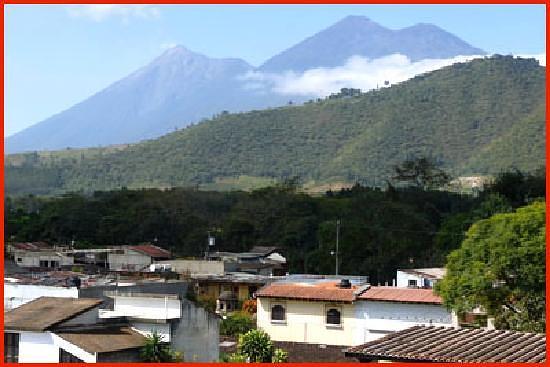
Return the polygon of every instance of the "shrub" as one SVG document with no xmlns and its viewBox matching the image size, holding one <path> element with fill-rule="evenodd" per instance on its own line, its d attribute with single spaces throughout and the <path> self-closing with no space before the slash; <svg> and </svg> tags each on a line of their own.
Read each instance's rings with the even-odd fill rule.
<svg viewBox="0 0 550 367">
<path fill-rule="evenodd" d="M 255 324 L 253 319 L 246 313 L 242 312 L 238 312 L 228 316 L 226 319 L 223 319 L 220 325 L 220 334 L 230 336 L 234 336 L 246 333 L 250 330 L 255 328 Z"/>
</svg>

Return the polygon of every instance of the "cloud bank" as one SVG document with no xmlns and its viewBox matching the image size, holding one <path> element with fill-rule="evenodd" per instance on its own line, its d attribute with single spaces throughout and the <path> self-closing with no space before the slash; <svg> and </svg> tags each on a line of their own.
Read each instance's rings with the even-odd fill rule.
<svg viewBox="0 0 550 367">
<path fill-rule="evenodd" d="M 76 18 L 85 18 L 96 22 L 100 22 L 110 18 L 120 18 L 124 23 L 129 22 L 131 18 L 150 19 L 154 19 L 160 17 L 160 11 L 157 7 L 149 5 L 127 5 L 105 4 L 97 4 L 93 5 L 72 5 L 67 8 L 67 11 L 70 16 Z"/>
<path fill-rule="evenodd" d="M 280 73 L 265 73 L 256 71 L 248 73 L 240 78 L 245 82 L 244 88 L 254 90 L 259 92 L 268 90 L 283 95 L 297 95 L 323 97 L 338 91 L 342 88 L 358 88 L 366 91 L 381 87 L 388 86 L 405 81 L 417 75 L 431 71 L 459 62 L 465 62 L 477 58 L 482 58 L 482 55 L 457 56 L 449 59 L 427 59 L 413 62 L 406 56 L 399 54 L 395 54 L 376 59 L 369 59 L 359 56 L 353 56 L 342 66 L 331 68 L 314 68 L 301 73 L 290 72 Z M 525 55 L 521 57 L 535 57 L 541 64 L 545 66 L 545 54 L 538 55 Z"/>
</svg>

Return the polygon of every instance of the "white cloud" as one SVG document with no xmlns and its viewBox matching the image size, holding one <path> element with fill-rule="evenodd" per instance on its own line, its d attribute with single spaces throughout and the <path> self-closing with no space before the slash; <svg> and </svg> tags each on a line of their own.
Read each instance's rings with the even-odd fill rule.
<svg viewBox="0 0 550 367">
<path fill-rule="evenodd" d="M 478 55 L 458 56 L 447 59 L 428 59 L 412 62 L 406 56 L 399 54 L 394 54 L 373 60 L 354 55 L 342 66 L 331 68 L 314 68 L 301 73 L 290 72 L 278 73 L 250 72 L 240 78 L 246 82 L 243 88 L 259 90 L 265 89 L 284 95 L 298 95 L 324 97 L 343 88 L 359 88 L 366 91 L 379 87 L 384 87 L 386 80 L 390 85 L 408 80 L 416 75 L 432 71 L 459 62 L 463 62 L 482 57 Z M 545 54 L 539 55 L 525 55 L 521 57 L 535 57 L 541 64 L 545 63 Z"/>
<path fill-rule="evenodd" d="M 157 7 L 150 5 L 129 5 L 107 4 L 96 4 L 94 5 L 72 5 L 67 8 L 67 12 L 71 17 L 80 18 L 86 18 L 96 22 L 100 22 L 109 18 L 119 17 L 125 23 L 129 22 L 131 18 L 154 19 L 160 17 L 160 11 Z"/>
</svg>

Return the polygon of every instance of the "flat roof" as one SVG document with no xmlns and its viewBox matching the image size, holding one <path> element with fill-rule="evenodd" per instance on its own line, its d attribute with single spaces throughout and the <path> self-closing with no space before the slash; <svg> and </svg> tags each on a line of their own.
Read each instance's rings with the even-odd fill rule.
<svg viewBox="0 0 550 367">
<path fill-rule="evenodd" d="M 84 350 L 89 353 L 99 353 L 112 352 L 130 349 L 140 348 L 145 344 L 146 338 L 141 334 L 127 327 L 115 327 L 110 328 L 91 330 L 60 332 L 54 333 L 64 340 Z"/>
<path fill-rule="evenodd" d="M 363 361 L 376 360 L 387 360 L 415 362 L 530 362 L 542 363 L 546 361 L 546 334 L 525 333 L 505 330 L 472 329 L 426 326 L 416 326 L 405 330 L 390 334 L 382 338 L 347 350 L 346 356 L 355 357 Z"/>
<path fill-rule="evenodd" d="M 8 330 L 35 331 L 43 331 L 55 325 L 72 318 L 99 305 L 102 301 L 101 299 L 87 298 L 42 297 L 40 297 L 19 307 L 5 313 L 4 318 L 5 323 L 4 328 Z"/>
</svg>

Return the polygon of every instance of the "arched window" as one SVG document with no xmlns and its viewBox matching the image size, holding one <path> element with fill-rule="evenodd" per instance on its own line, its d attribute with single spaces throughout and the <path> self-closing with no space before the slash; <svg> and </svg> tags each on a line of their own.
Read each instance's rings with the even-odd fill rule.
<svg viewBox="0 0 550 367">
<path fill-rule="evenodd" d="M 334 308 L 329 308 L 326 313 L 326 323 L 332 325 L 340 325 L 341 323 L 341 313 L 338 309 Z"/>
<path fill-rule="evenodd" d="M 272 306 L 271 311 L 271 320 L 274 321 L 282 321 L 286 320 L 286 311 L 283 305 L 277 304 Z"/>
</svg>

